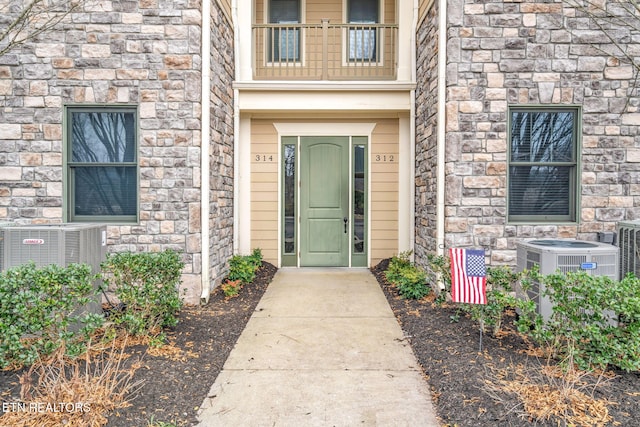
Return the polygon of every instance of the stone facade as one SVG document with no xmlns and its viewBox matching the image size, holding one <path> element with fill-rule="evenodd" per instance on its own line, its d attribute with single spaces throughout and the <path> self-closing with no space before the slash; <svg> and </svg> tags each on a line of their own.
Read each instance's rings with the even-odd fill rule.
<svg viewBox="0 0 640 427">
<path fill-rule="evenodd" d="M 0 58 L 0 217 L 22 223 L 59 223 L 64 221 L 63 179 L 63 107 L 68 106 L 129 105 L 139 108 L 139 224 L 108 226 L 109 251 L 158 251 L 171 248 L 181 252 L 186 263 L 183 278 L 187 302 L 197 302 L 201 292 L 201 186 L 200 165 L 202 141 L 201 102 L 201 14 L 199 1 L 145 0 L 139 2 L 121 1 L 90 2 L 82 9 L 70 14 L 58 28 Z M 214 3 L 212 17 L 212 109 L 210 150 L 211 172 L 211 229 L 217 238 L 209 238 L 211 253 L 211 279 L 219 281 L 232 250 L 233 100 L 231 85 L 234 69 L 231 25 Z"/>
<path fill-rule="evenodd" d="M 486 248 L 493 264 L 515 264 L 515 244 L 518 239 L 533 237 L 551 237 L 595 240 L 599 231 L 613 231 L 618 220 L 640 219 L 640 164 L 638 160 L 640 119 L 638 95 L 633 67 L 617 58 L 611 42 L 583 12 L 569 7 L 561 0 L 532 2 L 510 1 L 479 2 L 471 0 L 451 0 L 447 9 L 448 31 L 446 112 L 446 157 L 445 246 L 473 246 Z M 509 224 L 506 217 L 507 153 L 507 108 L 515 106 L 574 105 L 582 109 L 580 168 L 578 222 L 574 224 Z M 627 53 L 638 58 L 638 34 L 619 26 L 610 31 Z M 432 79 L 423 72 L 418 75 L 418 86 L 428 88 Z M 423 147 L 425 138 L 418 127 L 418 152 L 431 149 L 430 143 Z M 421 173 L 418 178 L 427 189 L 434 184 L 430 174 Z M 431 249 L 434 245 L 417 239 L 417 243 Z M 425 234 L 418 222 L 418 235 Z M 418 170 L 431 168 L 418 164 Z"/>
<path fill-rule="evenodd" d="M 227 271 L 227 260 L 233 255 L 234 181 L 233 149 L 234 145 L 234 97 L 232 85 L 235 73 L 234 64 L 233 27 L 219 8 L 213 6 L 211 33 L 212 44 L 211 67 L 211 115 L 210 186 L 211 190 L 210 203 L 210 232 L 209 236 L 210 266 L 210 279 L 218 285 Z"/>
<path fill-rule="evenodd" d="M 438 59 L 437 55 L 438 33 L 438 6 L 437 1 L 423 18 L 417 32 L 417 59 L 416 118 L 416 171 L 415 184 L 416 188 L 415 213 L 416 228 L 415 247 L 415 257 L 418 262 L 426 263 L 426 255 L 437 251 L 437 202 L 438 144 L 437 129 L 438 99 Z"/>
</svg>

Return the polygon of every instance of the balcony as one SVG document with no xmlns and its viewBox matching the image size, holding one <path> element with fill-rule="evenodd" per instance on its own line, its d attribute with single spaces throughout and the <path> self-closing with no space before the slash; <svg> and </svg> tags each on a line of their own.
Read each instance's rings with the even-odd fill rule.
<svg viewBox="0 0 640 427">
<path fill-rule="evenodd" d="M 318 24 L 283 23 L 279 24 L 257 24 L 252 27 L 253 59 L 253 80 L 395 80 L 397 69 L 397 44 L 398 24 L 353 23 L 331 24 L 327 19 Z"/>
</svg>

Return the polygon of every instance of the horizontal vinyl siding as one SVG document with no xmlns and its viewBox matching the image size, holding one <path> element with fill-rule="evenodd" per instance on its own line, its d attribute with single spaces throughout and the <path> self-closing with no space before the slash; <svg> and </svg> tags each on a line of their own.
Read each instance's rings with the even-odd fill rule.
<svg viewBox="0 0 640 427">
<path fill-rule="evenodd" d="M 386 0 L 384 3 L 384 18 L 382 22 L 383 23 L 391 24 L 393 23 L 397 23 L 396 20 L 396 10 L 395 1 L 393 0 Z"/>
<path fill-rule="evenodd" d="M 306 23 L 319 23 L 324 19 L 328 19 L 333 23 L 342 22 L 343 17 L 342 14 L 342 3 L 334 1 L 327 1 L 323 2 L 312 2 L 306 4 Z"/>
<path fill-rule="evenodd" d="M 381 260 L 395 255 L 398 250 L 398 159 L 398 144 L 399 122 L 395 119 L 378 121 L 373 133 L 370 150 L 370 162 L 371 210 L 370 214 L 371 228 L 371 264 L 375 265 Z M 390 161 L 390 156 L 393 156 L 393 161 Z M 379 155 L 381 160 L 376 160 Z"/>
<path fill-rule="evenodd" d="M 251 129 L 251 248 L 261 248 L 265 260 L 277 266 L 277 249 L 278 211 L 278 170 L 279 166 L 277 136 L 275 129 L 269 121 L 253 120 Z M 263 161 L 264 156 L 272 156 L 272 160 Z"/>
</svg>

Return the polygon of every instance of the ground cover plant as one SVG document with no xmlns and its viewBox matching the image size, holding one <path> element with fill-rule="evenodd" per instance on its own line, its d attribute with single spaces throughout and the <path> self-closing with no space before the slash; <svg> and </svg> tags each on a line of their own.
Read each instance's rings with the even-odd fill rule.
<svg viewBox="0 0 640 427">
<path fill-rule="evenodd" d="M 254 281 L 257 270 L 262 266 L 262 254 L 260 248 L 255 248 L 251 255 L 234 255 L 229 261 L 229 271 L 221 286 L 226 297 L 234 297 L 238 296 L 242 288 L 246 285 Z"/>
<path fill-rule="evenodd" d="M 411 251 L 403 252 L 391 259 L 388 268 L 385 272 L 386 279 L 397 287 L 399 293 L 406 298 L 419 299 L 425 296 L 431 292 L 431 288 L 426 284 L 426 273 L 410 261 Z"/>
</svg>

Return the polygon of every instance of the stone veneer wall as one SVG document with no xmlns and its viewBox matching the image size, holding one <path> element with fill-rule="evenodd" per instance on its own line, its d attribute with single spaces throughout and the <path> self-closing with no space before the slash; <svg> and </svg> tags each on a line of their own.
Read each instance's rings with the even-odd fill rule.
<svg viewBox="0 0 640 427">
<path fill-rule="evenodd" d="M 58 30 L 46 33 L 38 40 L 0 57 L 0 218 L 23 223 L 61 223 L 64 218 L 62 151 L 63 105 L 137 105 L 139 109 L 140 220 L 136 225 L 108 226 L 109 251 L 156 251 L 171 248 L 182 252 L 186 264 L 183 279 L 187 302 L 197 302 L 201 292 L 200 160 L 201 152 L 201 14 L 199 1 L 143 0 L 139 2 L 123 1 L 99 1 L 71 15 Z M 214 99 L 211 126 L 212 200 L 211 225 L 218 238 L 210 238 L 212 253 L 212 281 L 224 268 L 224 263 L 232 251 L 232 187 L 232 95 L 229 88 L 233 69 L 231 27 L 217 11 L 214 2 L 214 46 L 212 95 Z"/>
<path fill-rule="evenodd" d="M 437 85 L 438 73 L 438 3 L 435 1 L 422 20 L 417 31 L 417 49 L 416 58 L 417 62 L 416 111 L 416 175 L 415 179 L 416 191 L 416 206 L 415 219 L 416 223 L 415 250 L 415 258 L 417 263 L 422 264 L 426 263 L 426 254 L 435 252 L 437 248 L 436 224 L 437 218 L 437 140 L 438 89 Z"/>
<path fill-rule="evenodd" d="M 517 239 L 533 237 L 577 238 L 595 240 L 598 232 L 615 230 L 616 221 L 640 218 L 640 146 L 637 90 L 630 95 L 634 79 L 633 67 L 601 53 L 593 44 L 607 45 L 609 41 L 590 20 L 574 9 L 564 6 L 562 1 L 499 1 L 451 0 L 447 11 L 448 29 L 446 122 L 446 246 L 486 247 L 492 264 L 515 264 L 515 244 Z M 506 218 L 507 114 L 509 105 L 580 105 L 584 122 L 579 130 L 582 137 L 579 224 L 508 224 Z M 628 53 L 640 55 L 639 34 L 632 34 L 636 44 L 628 44 L 632 36 L 627 28 L 616 28 L 615 38 L 626 45 Z"/>
<path fill-rule="evenodd" d="M 217 2 L 213 2 L 211 26 L 212 51 L 211 60 L 211 142 L 211 174 L 210 233 L 209 237 L 210 253 L 210 277 L 213 285 L 219 284 L 228 271 L 227 260 L 233 255 L 234 181 L 233 149 L 234 143 L 234 95 L 232 85 L 235 73 L 234 64 L 233 27 L 226 14 L 219 9 Z"/>
</svg>

